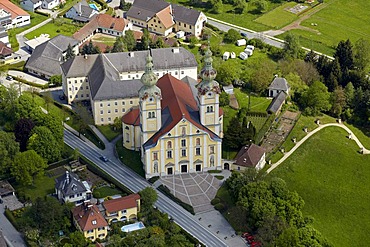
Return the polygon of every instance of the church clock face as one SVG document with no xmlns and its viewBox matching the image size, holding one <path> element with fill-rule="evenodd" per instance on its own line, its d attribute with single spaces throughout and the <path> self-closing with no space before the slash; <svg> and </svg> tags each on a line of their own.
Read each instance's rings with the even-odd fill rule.
<svg viewBox="0 0 370 247">
<path fill-rule="evenodd" d="M 154 102 L 154 98 L 153 97 L 149 97 L 148 100 L 148 102 Z"/>
<path fill-rule="evenodd" d="M 211 98 L 213 95 L 210 91 L 207 95 L 208 98 Z"/>
</svg>

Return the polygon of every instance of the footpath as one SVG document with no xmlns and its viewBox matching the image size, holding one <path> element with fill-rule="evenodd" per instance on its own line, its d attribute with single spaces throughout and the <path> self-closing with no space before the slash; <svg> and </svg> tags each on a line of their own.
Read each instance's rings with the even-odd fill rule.
<svg viewBox="0 0 370 247">
<path fill-rule="evenodd" d="M 348 132 L 348 138 L 354 140 L 362 152 L 362 154 L 370 154 L 370 150 L 366 149 L 363 145 L 355 135 L 348 127 L 341 123 L 327 123 L 329 124 L 320 125 L 320 126 L 309 133 L 303 138 L 298 142 L 296 144 L 291 150 L 284 154 L 284 156 L 277 162 L 273 164 L 272 165 L 267 171 L 267 173 L 269 173 L 279 166 L 282 163 L 289 157 L 307 140 L 313 135 L 319 131 L 327 127 L 333 126 L 342 128 Z"/>
</svg>

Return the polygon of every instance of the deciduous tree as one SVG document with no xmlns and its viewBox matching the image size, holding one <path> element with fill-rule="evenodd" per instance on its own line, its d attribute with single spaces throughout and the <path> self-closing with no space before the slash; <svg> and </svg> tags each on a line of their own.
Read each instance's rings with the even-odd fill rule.
<svg viewBox="0 0 370 247">
<path fill-rule="evenodd" d="M 32 129 L 31 136 L 29 139 L 27 148 L 35 151 L 43 158 L 48 162 L 53 162 L 58 161 L 61 157 L 60 146 L 56 141 L 52 133 L 47 127 L 43 126 L 39 126 Z"/>
</svg>

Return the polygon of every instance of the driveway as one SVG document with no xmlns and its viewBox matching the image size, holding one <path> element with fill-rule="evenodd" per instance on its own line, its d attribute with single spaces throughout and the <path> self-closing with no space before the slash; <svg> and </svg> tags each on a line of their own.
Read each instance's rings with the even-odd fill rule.
<svg viewBox="0 0 370 247">
<path fill-rule="evenodd" d="M 10 70 L 9 69 L 8 74 L 12 76 L 21 78 L 26 80 L 40 85 L 44 85 L 48 84 L 48 81 L 44 79 L 42 79 L 38 77 L 28 74 L 24 72 L 14 70 Z"/>
<path fill-rule="evenodd" d="M 25 247 L 26 245 L 21 235 L 13 226 L 4 215 L 4 204 L 0 204 L 0 229 L 2 232 L 6 241 L 7 241 L 9 246 L 18 247 Z"/>
</svg>

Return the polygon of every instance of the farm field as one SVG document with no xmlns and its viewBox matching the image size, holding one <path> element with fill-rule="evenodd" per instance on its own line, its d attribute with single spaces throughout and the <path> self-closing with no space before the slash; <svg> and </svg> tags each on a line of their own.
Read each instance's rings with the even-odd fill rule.
<svg viewBox="0 0 370 247">
<path fill-rule="evenodd" d="M 370 222 L 366 219 L 370 219 L 370 207 L 368 203 L 370 200 L 370 169 L 367 168 L 370 163 L 370 155 L 360 155 L 358 152 L 358 147 L 355 142 L 346 138 L 347 134 L 345 130 L 335 127 L 327 127 L 313 136 L 306 142 L 290 157 L 268 176 L 276 176 L 284 179 L 291 190 L 296 190 L 303 198 L 305 202 L 304 213 L 314 217 L 314 227 L 318 230 L 335 246 L 361 246 L 370 240 Z"/>
</svg>

